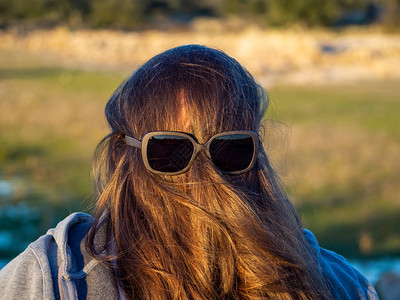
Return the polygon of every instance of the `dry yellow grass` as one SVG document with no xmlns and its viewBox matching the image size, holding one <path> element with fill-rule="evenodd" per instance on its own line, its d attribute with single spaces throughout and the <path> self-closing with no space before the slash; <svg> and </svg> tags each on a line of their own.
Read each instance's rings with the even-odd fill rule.
<svg viewBox="0 0 400 300">
<path fill-rule="evenodd" d="M 140 32 L 124 32 L 105 30 L 83 30 L 73 31 L 62 27 L 51 30 L 39 30 L 30 32 L 24 35 L 19 35 L 12 31 L 0 31 L 0 50 L 21 50 L 34 52 L 54 54 L 65 59 L 66 64 L 77 63 L 81 65 L 120 68 L 131 70 L 154 55 L 174 46 L 192 43 L 204 44 L 224 50 L 242 63 L 267 87 L 277 84 L 291 83 L 304 84 L 342 83 L 362 79 L 400 79 L 400 35 L 379 33 L 378 31 L 350 30 L 342 33 L 320 30 L 307 31 L 299 28 L 287 30 L 260 29 L 252 25 L 232 26 L 216 21 L 199 20 L 186 30 L 164 31 L 151 30 Z"/>
<path fill-rule="evenodd" d="M 277 160 L 284 168 L 282 172 L 287 178 L 288 182 L 296 184 L 296 194 L 301 197 L 305 195 L 305 191 L 323 189 L 329 186 L 341 188 L 354 184 L 365 189 L 363 193 L 365 197 L 364 203 L 369 202 L 368 196 L 373 194 L 374 198 L 378 194 L 384 199 L 390 199 L 392 203 L 400 207 L 400 186 L 396 185 L 389 181 L 384 180 L 393 177 L 393 170 L 400 170 L 400 160 L 398 156 L 400 152 L 400 144 L 398 140 L 381 133 L 374 134 L 360 129 L 342 127 L 310 126 L 298 124 L 291 126 L 291 135 L 286 154 L 280 156 Z M 361 199 L 348 199 L 353 202 Z"/>
</svg>

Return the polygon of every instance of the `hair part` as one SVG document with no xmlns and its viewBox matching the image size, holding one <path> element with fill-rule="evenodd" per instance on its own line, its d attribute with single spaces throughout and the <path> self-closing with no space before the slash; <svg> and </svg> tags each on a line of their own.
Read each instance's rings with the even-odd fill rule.
<svg viewBox="0 0 400 300">
<path fill-rule="evenodd" d="M 330 296 L 310 248 L 301 231 L 301 223 L 293 206 L 284 192 L 280 182 L 261 145 L 256 164 L 252 170 L 244 174 L 232 176 L 221 173 L 204 153 L 199 154 L 188 172 L 177 176 L 156 175 L 147 171 L 141 159 L 140 149 L 127 146 L 122 136 L 129 135 L 140 139 L 146 132 L 159 130 L 186 131 L 196 136 L 201 143 L 216 133 L 233 130 L 252 130 L 261 134 L 263 117 L 268 103 L 264 91 L 238 62 L 221 51 L 198 45 L 188 45 L 171 49 L 152 58 L 130 76 L 112 95 L 106 106 L 106 115 L 111 131 L 97 147 L 93 171 L 96 189 L 95 221 L 89 234 L 88 247 L 94 256 L 106 262 L 115 261 L 115 282 L 120 285 L 127 299 L 211 299 L 215 298 L 258 299 L 269 297 L 280 299 L 324 299 Z M 105 228 L 106 241 L 103 249 L 96 249 L 94 241 L 100 227 Z M 104 250 L 110 255 L 104 257 L 99 254 Z"/>
</svg>

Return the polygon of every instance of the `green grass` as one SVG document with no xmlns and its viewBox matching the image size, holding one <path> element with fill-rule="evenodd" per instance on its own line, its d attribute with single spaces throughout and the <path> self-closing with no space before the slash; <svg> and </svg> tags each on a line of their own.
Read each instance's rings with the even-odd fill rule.
<svg viewBox="0 0 400 300">
<path fill-rule="evenodd" d="M 400 167 L 400 86 L 395 82 L 361 82 L 353 85 L 308 87 L 276 87 L 270 91 L 270 104 L 269 118 L 278 119 L 288 124 L 286 130 L 290 133 L 285 146 L 274 153 L 275 162 L 288 185 L 288 189 L 303 219 L 305 225 L 316 233 L 321 244 L 348 256 L 400 255 L 400 238 L 397 233 L 400 222 L 400 179 L 397 174 Z M 370 246 L 363 244 L 363 237 L 367 236 L 370 241 Z M 273 136 L 272 143 L 280 140 Z"/>
<path fill-rule="evenodd" d="M 394 82 L 363 82 L 350 85 L 309 87 L 276 87 L 269 90 L 270 104 L 267 120 L 280 120 L 288 125 L 270 121 L 266 122 L 267 135 L 265 145 L 307 227 L 315 232 L 321 244 L 347 256 L 400 255 L 400 238 L 397 233 L 400 222 L 400 178 L 397 171 L 400 167 L 400 129 L 398 117 L 400 113 L 400 85 Z M 92 190 L 90 180 L 91 157 L 97 143 L 107 132 L 104 116 L 104 106 L 113 91 L 127 74 L 122 72 L 91 70 L 67 67 L 56 61 L 37 56 L 4 52 L 0 57 L 0 179 L 17 182 L 19 187 L 11 198 L 0 195 L 0 202 L 14 208 L 23 203 L 37 208 L 32 218 L 27 221 L 32 230 L 23 236 L 18 229 L 25 224 L 23 220 L 4 217 L 0 224 L 0 230 L 13 230 L 27 241 L 31 240 L 70 212 L 77 210 L 88 211 L 88 200 Z M 0 257 L 10 257 L 20 250 L 0 250 Z M 366 237 L 371 241 L 370 246 L 362 244 Z"/>
<path fill-rule="evenodd" d="M 271 117 L 282 119 L 286 119 L 288 123 L 309 125 L 314 124 L 328 126 L 343 126 L 351 128 L 357 128 L 374 132 L 380 131 L 385 133 L 400 140 L 399 116 L 400 108 L 400 96 L 398 83 L 394 81 L 387 82 L 361 82 L 354 85 L 342 86 L 290 87 L 282 87 L 274 88 L 271 92 L 270 98 L 272 103 L 270 113 Z"/>
</svg>

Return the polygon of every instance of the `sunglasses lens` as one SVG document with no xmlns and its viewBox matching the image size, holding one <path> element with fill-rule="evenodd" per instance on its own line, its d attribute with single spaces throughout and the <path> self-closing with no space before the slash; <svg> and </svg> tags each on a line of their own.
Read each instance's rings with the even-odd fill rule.
<svg viewBox="0 0 400 300">
<path fill-rule="evenodd" d="M 244 134 L 232 134 L 218 137 L 212 140 L 209 149 L 210 155 L 213 162 L 219 169 L 225 172 L 230 172 L 241 171 L 247 169 L 250 165 L 253 158 L 255 145 L 253 139 L 250 135 Z"/>
<path fill-rule="evenodd" d="M 150 138 L 147 145 L 147 156 L 150 166 L 153 170 L 170 173 L 176 172 L 180 171 L 186 167 L 189 163 L 193 154 L 194 147 L 191 141 L 187 138 L 178 136 L 170 135 L 157 135 Z"/>
</svg>

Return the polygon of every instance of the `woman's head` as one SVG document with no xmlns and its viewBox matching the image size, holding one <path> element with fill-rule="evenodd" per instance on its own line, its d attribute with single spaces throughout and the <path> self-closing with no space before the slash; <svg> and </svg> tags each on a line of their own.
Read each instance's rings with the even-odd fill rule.
<svg viewBox="0 0 400 300">
<path fill-rule="evenodd" d="M 252 77 L 238 62 L 221 51 L 197 45 L 188 45 L 171 49 L 152 58 L 131 75 L 113 96 L 107 105 L 106 115 L 113 131 L 117 133 L 130 134 L 140 139 L 146 132 L 160 130 L 183 131 L 194 134 L 200 142 L 217 133 L 232 130 L 249 130 L 258 131 L 265 106 L 265 99 L 261 88 L 257 85 Z"/>
<path fill-rule="evenodd" d="M 115 237 L 117 272 L 127 297 L 144 299 L 185 298 L 202 299 L 226 297 L 252 299 L 270 296 L 279 298 L 303 296 L 321 297 L 325 290 L 314 267 L 306 242 L 300 231 L 301 224 L 261 146 L 258 151 L 255 166 L 247 172 L 239 175 L 227 175 L 214 166 L 204 153 L 200 153 L 187 173 L 175 176 L 154 174 L 145 168 L 139 148 L 128 146 L 124 139 L 125 134 L 140 140 L 149 131 L 180 131 L 194 135 L 200 143 L 205 143 L 211 136 L 223 132 L 237 130 L 260 131 L 262 118 L 267 105 L 264 92 L 251 76 L 238 62 L 221 51 L 198 45 L 189 45 L 171 49 L 152 58 L 131 75 L 113 94 L 106 106 L 106 116 L 112 131 L 98 146 L 94 172 L 97 187 L 96 220 L 90 235 L 89 247 L 95 255 L 94 238 L 101 225 L 106 228 L 106 239 L 109 243 Z M 110 255 L 114 248 L 107 242 L 104 248 Z"/>
<path fill-rule="evenodd" d="M 197 45 L 189 45 L 175 48 L 154 57 L 134 73 L 117 91 L 106 106 L 106 115 L 113 132 L 117 134 L 125 134 L 140 140 L 145 133 L 156 131 L 178 131 L 190 133 L 196 137 L 200 143 L 204 143 L 212 136 L 218 133 L 235 130 L 249 130 L 258 131 L 266 103 L 263 91 L 255 82 L 251 75 L 235 60 L 220 51 Z"/>
</svg>

